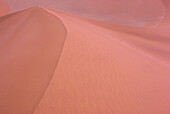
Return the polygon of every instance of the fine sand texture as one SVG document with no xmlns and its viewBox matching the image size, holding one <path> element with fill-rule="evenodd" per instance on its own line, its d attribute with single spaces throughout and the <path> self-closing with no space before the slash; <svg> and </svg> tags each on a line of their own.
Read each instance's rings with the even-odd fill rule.
<svg viewBox="0 0 170 114">
<path fill-rule="evenodd" d="M 92 114 L 169 114 L 170 112 L 170 64 L 170 40 L 169 27 L 166 23 L 170 22 L 167 15 L 163 20 L 157 22 L 154 26 L 147 26 L 143 27 L 122 25 L 99 21 L 94 20 L 78 16 L 61 11 L 38 6 L 4 16 L 0 18 L 0 74 L 0 113 L 5 114 Z"/>
</svg>

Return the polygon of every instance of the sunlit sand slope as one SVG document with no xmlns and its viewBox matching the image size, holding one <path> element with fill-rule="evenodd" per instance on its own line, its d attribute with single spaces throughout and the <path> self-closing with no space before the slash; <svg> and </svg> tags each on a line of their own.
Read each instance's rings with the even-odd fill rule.
<svg viewBox="0 0 170 114">
<path fill-rule="evenodd" d="M 55 113 L 54 112 L 66 114 L 139 114 L 153 114 L 151 113 L 160 114 L 166 114 L 170 113 L 169 107 L 170 103 L 169 81 L 170 69 L 169 59 L 170 45 L 169 47 L 170 40 L 162 36 L 165 31 L 157 27 L 153 28 L 143 27 L 132 27 L 116 25 L 86 19 L 65 13 L 53 10 L 48 10 L 48 12 L 60 18 L 63 22 L 67 30 L 67 36 L 63 51 L 58 65 L 51 82 L 35 112 L 37 114 Z M 151 36 L 157 36 L 155 38 Z"/>
</svg>

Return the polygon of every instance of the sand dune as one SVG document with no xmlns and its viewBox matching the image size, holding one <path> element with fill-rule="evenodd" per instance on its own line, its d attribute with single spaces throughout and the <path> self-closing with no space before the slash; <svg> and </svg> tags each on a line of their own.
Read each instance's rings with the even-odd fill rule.
<svg viewBox="0 0 170 114">
<path fill-rule="evenodd" d="M 169 114 L 170 96 L 169 74 L 170 76 L 170 42 L 169 38 L 168 27 L 162 26 L 165 21 L 159 22 L 157 26 L 147 27 L 135 27 L 108 23 L 89 19 L 77 16 L 60 11 L 41 7 L 35 7 L 9 15 L 0 18 L 0 77 L 1 75 L 0 86 L 0 112 L 7 114 L 27 114 L 31 113 L 40 114 Z"/>
</svg>

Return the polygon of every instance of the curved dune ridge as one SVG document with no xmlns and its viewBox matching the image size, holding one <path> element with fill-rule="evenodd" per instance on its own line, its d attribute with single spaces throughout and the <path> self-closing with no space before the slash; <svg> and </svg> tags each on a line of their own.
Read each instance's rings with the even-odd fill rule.
<svg viewBox="0 0 170 114">
<path fill-rule="evenodd" d="M 162 25 L 169 20 L 164 20 L 153 27 L 136 27 L 107 23 L 89 19 L 77 16 L 60 11 L 46 8 L 38 6 L 8 15 L 0 18 L 0 74 L 1 78 L 0 83 L 0 112 L 7 114 L 21 114 L 25 113 L 46 114 L 51 114 L 55 113 L 62 114 L 140 114 L 170 114 L 169 104 L 170 106 L 170 77 L 170 42 L 168 30 L 169 30 L 168 25 Z"/>
</svg>

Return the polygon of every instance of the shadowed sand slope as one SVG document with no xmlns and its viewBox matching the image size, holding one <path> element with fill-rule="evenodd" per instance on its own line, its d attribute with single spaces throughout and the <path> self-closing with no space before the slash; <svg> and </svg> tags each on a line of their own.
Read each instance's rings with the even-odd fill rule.
<svg viewBox="0 0 170 114">
<path fill-rule="evenodd" d="M 53 16 L 42 9 L 37 7 L 27 10 L 0 18 L 0 79 L 0 114 L 31 114 L 40 100 L 46 89 L 50 81 L 59 59 L 66 35 L 66 31 L 64 26 L 62 22 L 58 18 Z"/>
<path fill-rule="evenodd" d="M 170 43 L 168 29 L 157 26 L 153 27 L 133 27 L 113 24 L 87 19 L 63 12 L 41 7 L 36 7 L 1 18 L 0 22 L 2 26 L 0 29 L 1 44 L 0 53 L 1 68 L 2 82 L 0 88 L 0 100 L 3 99 L 0 105 L 4 106 L 0 110 L 1 112 L 10 113 L 30 113 L 34 112 L 36 114 L 141 114 L 170 114 L 169 104 L 170 106 L 170 77 L 170 61 L 169 57 L 170 49 Z M 66 33 L 65 29 L 66 27 L 67 33 L 66 40 L 64 41 Z M 60 58 L 56 68 L 56 63 L 60 55 Z M 51 77 L 53 76 L 48 87 L 47 86 Z M 64 46 L 61 54 L 63 42 L 64 42 Z M 10 34 L 4 34 L 8 32 Z"/>
</svg>

